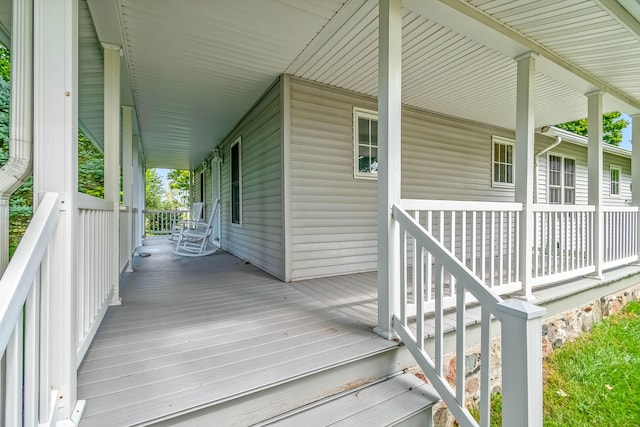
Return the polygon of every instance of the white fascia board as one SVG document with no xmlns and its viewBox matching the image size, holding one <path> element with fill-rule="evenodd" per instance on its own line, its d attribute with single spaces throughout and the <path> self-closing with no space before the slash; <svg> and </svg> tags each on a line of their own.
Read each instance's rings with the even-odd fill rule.
<svg viewBox="0 0 640 427">
<path fill-rule="evenodd" d="M 120 79 L 121 85 L 121 104 L 134 106 L 133 131 L 133 135 L 140 135 L 138 119 L 135 108 L 136 102 L 132 82 L 129 71 L 128 61 L 127 48 L 123 35 L 122 24 L 118 2 L 114 1 L 96 0 L 86 0 L 93 22 L 96 33 L 101 43 L 107 43 L 112 45 L 121 47 L 125 57 L 121 61 L 121 75 Z"/>
<path fill-rule="evenodd" d="M 561 137 L 563 141 L 586 147 L 588 147 L 588 138 L 557 127 L 551 126 L 548 130 L 541 134 L 548 136 L 556 136 Z M 609 144 L 603 142 L 603 151 L 615 155 L 631 159 L 631 151 Z"/>
</svg>

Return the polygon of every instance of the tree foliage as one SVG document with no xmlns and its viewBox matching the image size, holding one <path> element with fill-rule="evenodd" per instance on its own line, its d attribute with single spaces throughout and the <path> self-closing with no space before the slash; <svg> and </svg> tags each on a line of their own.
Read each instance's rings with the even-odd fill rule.
<svg viewBox="0 0 640 427">
<path fill-rule="evenodd" d="M 172 203 L 174 208 L 184 208 L 188 207 L 189 203 L 190 179 L 190 175 L 188 170 L 179 170 L 170 170 L 167 175 L 169 182 L 169 191 L 168 200 Z"/>
<path fill-rule="evenodd" d="M 164 189 L 162 180 L 156 169 L 146 169 L 146 187 L 145 191 L 146 205 L 146 210 L 160 210 L 166 208 L 166 203 L 162 203 L 162 197 L 164 194 Z"/>
<path fill-rule="evenodd" d="M 10 225 L 9 223 L 10 233 L 9 234 L 10 254 L 14 250 L 27 227 L 32 215 L 32 197 L 33 181 L 30 176 L 12 195 L 9 200 Z M 10 155 L 9 151 L 10 137 L 9 131 L 10 109 L 10 57 L 8 49 L 0 43 L 0 167 L 4 166 L 8 160 Z"/>
<path fill-rule="evenodd" d="M 86 194 L 100 198 L 104 198 L 104 156 L 98 149 L 83 133 L 79 131 L 78 140 L 78 191 Z"/>
<path fill-rule="evenodd" d="M 619 146 L 622 141 L 622 131 L 629 123 L 628 121 L 621 118 L 621 112 L 611 112 L 603 115 L 603 140 L 607 143 L 612 145 Z M 588 136 L 588 122 L 586 118 L 578 120 L 564 123 L 555 126 L 583 136 Z"/>
</svg>

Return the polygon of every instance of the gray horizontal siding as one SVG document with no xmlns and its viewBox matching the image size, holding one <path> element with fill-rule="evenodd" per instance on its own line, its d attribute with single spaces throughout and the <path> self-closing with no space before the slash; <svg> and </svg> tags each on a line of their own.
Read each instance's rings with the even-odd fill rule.
<svg viewBox="0 0 640 427">
<path fill-rule="evenodd" d="M 377 181 L 353 178 L 353 106 L 377 111 L 377 102 L 371 98 L 299 79 L 291 78 L 291 178 L 292 280 L 373 270 L 377 268 L 377 236 L 376 213 Z M 402 137 L 402 198 L 408 198 L 512 202 L 514 197 L 514 188 L 491 187 L 491 135 L 514 139 L 514 133 L 502 129 L 405 108 L 403 112 Z M 552 142 L 549 137 L 536 142 L 536 150 L 540 151 Z"/>
<path fill-rule="evenodd" d="M 355 96 L 350 93 L 312 84 L 292 78 L 291 85 L 291 250 L 292 281 L 306 278 L 372 270 L 376 268 L 377 256 L 376 200 L 377 182 L 372 180 L 354 179 L 353 173 L 352 110 L 354 105 L 375 110 L 376 106 L 369 98 Z"/>
<path fill-rule="evenodd" d="M 588 176 L 587 147 L 575 144 L 565 142 L 554 148 L 550 152 L 538 157 L 538 203 L 547 203 L 548 184 L 548 154 L 572 158 L 576 160 L 576 204 L 583 205 L 588 204 Z M 604 152 L 602 192 L 603 202 L 603 206 L 625 206 L 627 200 L 631 200 L 631 160 L 628 158 Z M 615 166 L 620 167 L 621 171 L 620 184 L 620 196 L 614 196 L 610 195 L 610 166 Z"/>
<path fill-rule="evenodd" d="M 604 153 L 603 166 L 603 204 L 606 206 L 626 206 L 628 201 L 630 201 L 632 197 L 631 190 L 631 159 L 614 155 L 610 153 Z M 621 169 L 620 180 L 620 195 L 610 195 L 610 167 L 612 166 L 618 167 Z"/>
<path fill-rule="evenodd" d="M 250 262 L 260 268 L 279 278 L 284 280 L 284 262 L 282 198 L 282 163 L 280 93 L 280 83 L 276 83 L 242 120 L 220 147 L 224 160 L 221 171 L 222 247 L 237 256 Z M 242 186 L 242 226 L 231 225 L 230 160 L 230 146 L 241 136 Z"/>
</svg>

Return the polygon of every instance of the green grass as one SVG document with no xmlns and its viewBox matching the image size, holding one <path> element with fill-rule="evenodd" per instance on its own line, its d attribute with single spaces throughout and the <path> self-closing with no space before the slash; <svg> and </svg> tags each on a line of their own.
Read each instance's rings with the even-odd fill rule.
<svg viewBox="0 0 640 427">
<path fill-rule="evenodd" d="M 630 302 L 620 313 L 610 317 L 594 327 L 592 331 L 584 334 L 575 341 L 555 350 L 544 363 L 543 367 L 545 379 L 544 396 L 544 427 L 584 427 L 588 426 L 609 427 L 640 427 L 640 302 Z M 501 426 L 502 395 L 494 393 L 491 399 L 491 426 Z M 478 408 L 470 408 L 472 415 L 479 420 Z"/>
<path fill-rule="evenodd" d="M 544 363 L 546 382 L 544 392 L 544 406 L 545 426 L 640 426 L 640 303 L 632 302 L 620 313 L 605 320 L 594 328 L 592 332 L 583 335 L 574 342 L 566 344 L 563 348 L 555 350 Z"/>
</svg>

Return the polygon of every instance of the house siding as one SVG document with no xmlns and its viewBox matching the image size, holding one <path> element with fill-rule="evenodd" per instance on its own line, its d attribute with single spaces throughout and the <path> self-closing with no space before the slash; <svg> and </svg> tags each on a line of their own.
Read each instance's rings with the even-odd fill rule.
<svg viewBox="0 0 640 427">
<path fill-rule="evenodd" d="M 233 131 L 218 148 L 223 155 L 223 162 L 221 166 L 221 205 L 222 231 L 221 242 L 222 248 L 279 278 L 284 279 L 284 249 L 283 240 L 281 134 L 280 85 L 278 80 L 264 95 L 239 123 Z M 241 138 L 242 209 L 241 210 L 242 222 L 240 226 L 231 223 L 231 190 L 230 186 L 231 164 L 230 147 L 239 138 Z"/>
<path fill-rule="evenodd" d="M 631 189 L 631 159 L 605 152 L 603 162 L 603 204 L 606 206 L 628 206 L 628 205 L 632 198 Z M 619 167 L 621 171 L 620 176 L 620 195 L 610 195 L 610 167 L 612 166 Z"/>
<path fill-rule="evenodd" d="M 576 205 L 588 205 L 588 151 L 587 147 L 567 142 L 563 142 L 558 146 L 538 157 L 538 203 L 548 203 L 548 155 L 554 155 L 576 159 Z M 603 158 L 602 202 L 604 206 L 626 206 L 631 197 L 631 162 L 630 158 L 605 152 Z M 620 185 L 620 195 L 610 195 L 610 166 L 616 166 L 621 168 Z"/>
<path fill-rule="evenodd" d="M 377 227 L 376 216 L 377 180 L 354 178 L 353 141 L 353 107 L 377 111 L 377 101 L 372 98 L 303 80 L 291 78 L 291 202 L 292 280 L 375 270 L 377 266 Z M 492 187 L 492 135 L 515 139 L 512 131 L 407 108 L 402 109 L 402 198 L 510 202 L 514 201 L 514 188 Z M 542 150 L 554 141 L 542 136 L 536 143 L 536 151 Z"/>
</svg>

